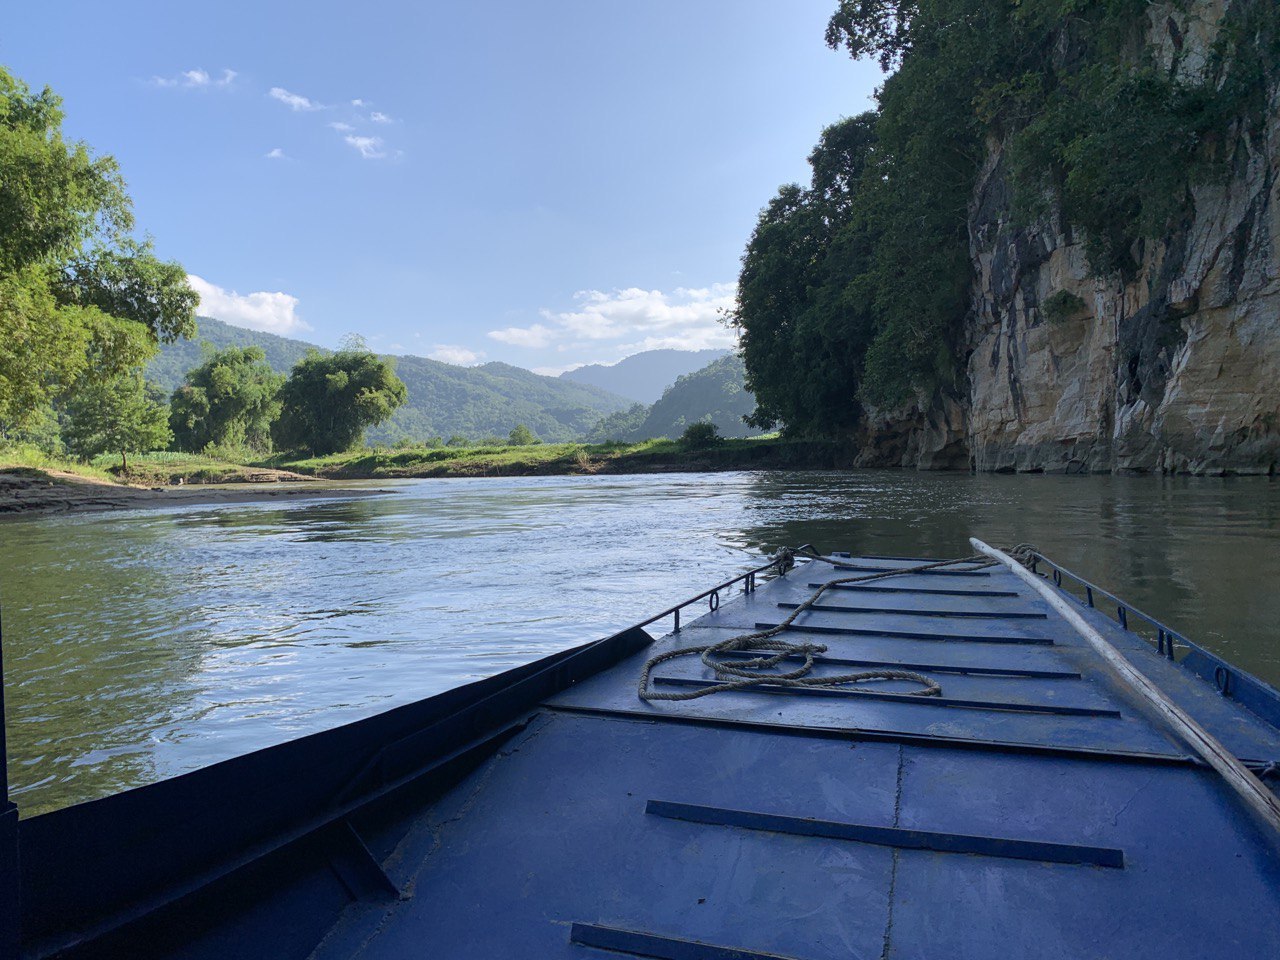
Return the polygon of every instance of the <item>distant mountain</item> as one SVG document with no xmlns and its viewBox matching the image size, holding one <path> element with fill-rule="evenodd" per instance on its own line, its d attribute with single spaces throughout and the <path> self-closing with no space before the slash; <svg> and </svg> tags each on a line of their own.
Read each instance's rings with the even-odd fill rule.
<svg viewBox="0 0 1280 960">
<path fill-rule="evenodd" d="M 392 357 L 408 391 L 408 401 L 388 423 L 367 432 L 372 442 L 392 442 L 404 438 L 416 440 L 459 435 L 478 440 L 488 436 L 505 437 L 516 424 L 526 424 L 540 440 L 555 442 L 579 439 L 604 416 L 627 408 L 628 401 L 601 388 L 538 375 L 518 367 L 496 362 L 468 368 L 414 356 Z M 202 316 L 197 339 L 164 346 L 148 368 L 148 377 L 169 392 L 181 383 L 186 371 L 202 362 L 202 340 L 214 347 L 261 345 L 272 367 L 285 375 L 309 349 L 322 349 L 306 342 L 239 328 Z"/>
<path fill-rule="evenodd" d="M 727 354 L 698 370 L 678 378 L 652 406 L 636 405 L 602 419 L 590 434 L 591 439 L 631 441 L 661 437 L 678 438 L 690 423 L 708 420 L 718 427 L 721 435 L 727 437 L 745 437 L 761 432 L 745 425 L 741 418 L 755 410 L 754 397 L 743 387 L 745 372 L 742 361 L 737 355 Z"/>
<path fill-rule="evenodd" d="M 726 355 L 729 351 L 710 349 L 691 351 L 663 349 L 642 352 L 626 358 L 613 365 L 592 364 L 561 374 L 562 379 L 596 386 L 632 400 L 648 404 L 657 401 L 664 390 L 675 382 L 678 377 L 701 369 L 710 362 Z"/>
</svg>

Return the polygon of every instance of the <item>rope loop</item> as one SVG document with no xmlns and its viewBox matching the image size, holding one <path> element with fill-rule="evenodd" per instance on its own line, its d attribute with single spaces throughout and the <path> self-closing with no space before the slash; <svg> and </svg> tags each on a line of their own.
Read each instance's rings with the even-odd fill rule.
<svg viewBox="0 0 1280 960">
<path fill-rule="evenodd" d="M 823 644 L 795 643 L 774 639 L 792 625 L 798 616 L 816 603 L 825 591 L 839 585 L 865 582 L 923 572 L 960 564 L 973 564 L 975 569 L 995 565 L 994 561 L 981 554 L 831 580 L 822 585 L 780 623 L 767 629 L 732 637 L 714 644 L 668 650 L 649 659 L 644 665 L 638 686 L 638 696 L 644 701 L 686 701 L 717 693 L 760 685 L 806 687 L 828 687 L 876 681 L 900 680 L 916 683 L 921 689 L 909 692 L 909 696 L 940 696 L 942 691 L 937 682 L 921 674 L 906 670 L 888 669 L 822 676 L 810 676 L 816 657 L 829 649 Z M 679 692 L 663 692 L 652 689 L 650 679 L 653 669 L 660 664 L 676 658 L 696 655 L 714 674 L 717 682 L 701 688 Z M 773 556 L 780 576 L 793 568 L 797 556 L 827 563 L 838 569 L 852 569 L 851 565 L 823 555 L 810 547 L 795 549 L 782 547 Z M 1005 552 L 1029 568 L 1038 553 L 1033 545 L 1022 543 Z M 802 661 L 794 669 L 771 672 L 792 658 Z M 726 654 L 755 652 L 766 654 L 745 659 L 722 656 Z"/>
</svg>

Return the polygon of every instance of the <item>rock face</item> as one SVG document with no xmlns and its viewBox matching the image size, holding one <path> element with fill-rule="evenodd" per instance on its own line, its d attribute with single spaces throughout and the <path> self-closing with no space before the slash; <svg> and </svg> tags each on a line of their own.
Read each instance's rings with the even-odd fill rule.
<svg viewBox="0 0 1280 960">
<path fill-rule="evenodd" d="M 976 277 L 966 329 L 967 379 L 958 396 L 935 399 L 926 413 L 916 410 L 871 420 L 868 439 L 875 449 L 862 462 L 941 468 L 969 465 L 980 471 L 1275 473 L 1280 462 L 1280 195 L 1280 90 L 1272 90 L 1268 124 L 1260 137 L 1238 136 L 1232 177 L 1194 190 L 1193 213 L 1173 234 L 1141 251 L 1139 272 L 1131 282 L 1091 276 L 1080 239 L 1055 221 L 1028 227 L 1014 226 L 1004 151 L 992 143 L 970 207 L 970 246 Z M 1168 65 L 1178 51 L 1181 69 L 1194 69 L 1210 46 L 1224 4 L 1219 0 L 1196 0 L 1181 11 L 1168 4 L 1151 7 L 1149 41 Z"/>
</svg>

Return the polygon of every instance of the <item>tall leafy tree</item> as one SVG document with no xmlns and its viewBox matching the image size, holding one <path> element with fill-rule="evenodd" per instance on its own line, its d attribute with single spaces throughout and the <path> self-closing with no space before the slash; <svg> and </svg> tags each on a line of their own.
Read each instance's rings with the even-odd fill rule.
<svg viewBox="0 0 1280 960">
<path fill-rule="evenodd" d="M 230 447 L 247 447 L 263 453 L 271 448 L 271 427 L 281 410 L 279 394 L 286 378 L 271 369 L 260 346 L 217 350 L 203 363 L 187 373 L 184 384 L 174 391 L 170 404 L 170 425 L 178 449 L 200 451 L 211 445 Z"/>
<path fill-rule="evenodd" d="M 288 450 L 306 450 L 316 456 L 348 450 L 359 444 L 367 427 L 384 422 L 407 400 L 407 390 L 389 362 L 352 342 L 350 347 L 328 355 L 312 351 L 295 365 L 280 392 L 281 412 L 273 431 L 276 446 Z"/>
<path fill-rule="evenodd" d="M 874 331 L 865 280 L 874 240 L 855 202 L 876 146 L 874 114 L 864 114 L 828 127 L 808 160 L 813 171 L 811 186 L 785 185 L 760 215 L 742 260 L 737 307 L 729 319 L 740 327 L 747 388 L 756 396 L 756 409 L 749 421 L 763 429 L 782 422 L 793 433 L 842 433 L 852 429 L 860 412 L 858 392 L 865 352 Z"/>
<path fill-rule="evenodd" d="M 49 404 L 88 376 L 106 381 L 141 365 L 156 350 L 158 341 L 192 334 L 197 297 L 179 264 L 158 260 L 149 242 L 134 242 L 132 207 L 114 159 L 93 154 L 85 144 L 63 138 L 61 100 L 48 89 L 35 94 L 21 81 L 0 67 L 0 423 L 14 427 L 42 417 Z"/>
<path fill-rule="evenodd" d="M 104 380 L 98 379 L 87 382 L 75 391 L 66 404 L 63 438 L 70 451 L 86 460 L 103 453 L 118 453 L 121 458 L 121 470 L 127 472 L 127 454 L 165 448 L 172 438 L 167 421 L 167 410 L 158 391 L 146 383 L 139 371 L 131 371 Z"/>
</svg>

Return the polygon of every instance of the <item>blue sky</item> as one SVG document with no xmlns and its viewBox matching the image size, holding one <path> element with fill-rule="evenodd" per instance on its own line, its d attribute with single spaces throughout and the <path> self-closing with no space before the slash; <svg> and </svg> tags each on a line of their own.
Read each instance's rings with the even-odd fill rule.
<svg viewBox="0 0 1280 960">
<path fill-rule="evenodd" d="M 142 227 L 197 278 L 205 312 L 233 322 L 333 345 L 347 332 L 359 332 L 381 351 L 429 355 L 463 364 L 497 359 L 550 372 L 585 362 L 611 362 L 642 348 L 724 346 L 727 334 L 713 318 L 731 300 L 741 252 L 759 210 L 782 183 L 807 177 L 806 157 L 824 125 L 869 108 L 880 71 L 825 48 L 822 34 L 835 0 L 555 0 L 472 3 L 113 3 L 24 4 L 7 10 L 0 61 L 34 87 L 49 85 L 65 98 L 69 134 L 120 160 Z"/>
</svg>

